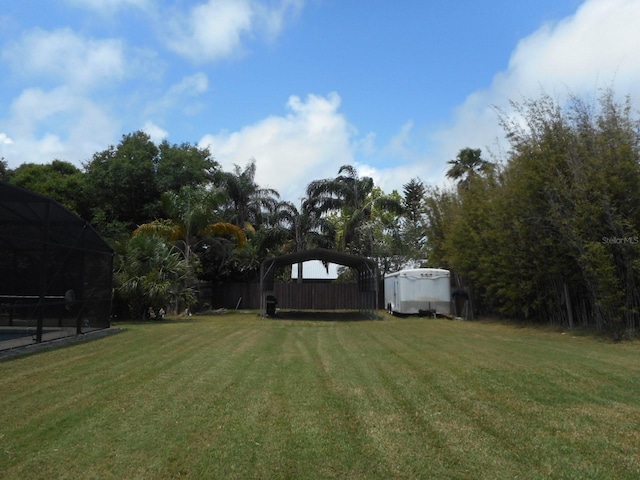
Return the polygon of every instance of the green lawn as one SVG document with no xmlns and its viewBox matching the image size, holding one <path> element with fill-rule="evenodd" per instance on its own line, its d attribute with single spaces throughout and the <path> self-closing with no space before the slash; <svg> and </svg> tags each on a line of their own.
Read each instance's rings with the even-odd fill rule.
<svg viewBox="0 0 640 480">
<path fill-rule="evenodd" d="M 486 323 L 425 319 L 395 319 L 350 322 L 261 319 L 253 313 L 191 318 L 183 321 L 117 325 L 126 331 L 101 339 L 0 362 L 0 479 L 161 479 L 165 478 L 244 479 L 275 479 L 338 478 L 342 479 L 439 478 L 479 479 L 549 478 L 640 479 L 640 342 L 614 344 L 589 337 Z"/>
</svg>

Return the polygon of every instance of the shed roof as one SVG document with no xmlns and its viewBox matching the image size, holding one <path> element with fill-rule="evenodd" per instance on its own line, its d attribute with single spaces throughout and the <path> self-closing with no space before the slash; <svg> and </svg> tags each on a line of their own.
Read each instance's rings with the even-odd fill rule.
<svg viewBox="0 0 640 480">
<path fill-rule="evenodd" d="M 287 266 L 295 263 L 304 262 L 310 260 L 320 260 L 346 266 L 357 270 L 360 275 L 376 274 L 377 266 L 375 261 L 367 258 L 321 248 L 307 250 L 265 259 L 261 264 L 261 281 L 266 283 L 267 290 L 272 288 L 274 272 L 277 268 Z"/>
</svg>

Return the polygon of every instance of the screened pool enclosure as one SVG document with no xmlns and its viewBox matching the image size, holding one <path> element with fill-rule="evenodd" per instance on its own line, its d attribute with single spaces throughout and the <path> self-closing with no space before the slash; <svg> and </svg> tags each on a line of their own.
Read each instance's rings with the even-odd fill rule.
<svg viewBox="0 0 640 480">
<path fill-rule="evenodd" d="M 85 333 L 99 329 L 109 328 L 112 290 L 113 251 L 89 224 L 53 200 L 0 181 L 0 350 Z"/>
</svg>

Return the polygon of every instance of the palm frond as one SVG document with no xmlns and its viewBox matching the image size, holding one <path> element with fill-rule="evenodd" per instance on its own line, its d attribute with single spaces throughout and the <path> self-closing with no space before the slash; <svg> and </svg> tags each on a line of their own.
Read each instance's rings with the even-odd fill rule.
<svg viewBox="0 0 640 480">
<path fill-rule="evenodd" d="M 198 232 L 202 235 L 211 236 L 230 236 L 235 237 L 239 249 L 244 247 L 246 243 L 246 236 L 243 230 L 234 224 L 226 222 L 219 222 L 210 224 Z"/>
<path fill-rule="evenodd" d="M 180 226 L 170 220 L 162 219 L 160 220 L 156 220 L 139 226 L 133 233 L 134 237 L 141 235 L 150 235 L 166 239 L 172 241 L 181 237 L 182 232 Z"/>
</svg>

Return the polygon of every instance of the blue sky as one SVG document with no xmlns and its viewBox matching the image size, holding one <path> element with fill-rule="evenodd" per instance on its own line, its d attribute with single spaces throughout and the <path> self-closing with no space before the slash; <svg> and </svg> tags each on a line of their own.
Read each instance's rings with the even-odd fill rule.
<svg viewBox="0 0 640 480">
<path fill-rule="evenodd" d="M 270 0 L 29 0 L 5 3 L 0 14 L 0 153 L 12 169 L 25 162 L 48 163 L 57 158 L 81 165 L 95 153 L 118 143 L 123 134 L 144 129 L 154 140 L 207 145 L 226 171 L 256 159 L 258 184 L 278 190 L 285 199 L 297 201 L 310 181 L 335 176 L 341 164 L 355 165 L 361 175 L 370 175 L 387 193 L 416 177 L 431 185 L 445 185 L 446 163 L 464 146 L 499 155 L 503 137 L 494 106 L 508 110 L 510 100 L 538 97 L 544 91 L 562 100 L 570 93 L 594 100 L 601 88 L 611 87 L 622 96 L 629 94 L 638 106 L 640 97 L 640 32 L 640 0 L 458 0 L 454 1 Z"/>
</svg>

